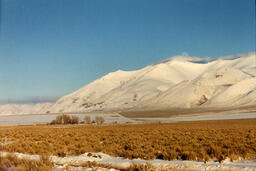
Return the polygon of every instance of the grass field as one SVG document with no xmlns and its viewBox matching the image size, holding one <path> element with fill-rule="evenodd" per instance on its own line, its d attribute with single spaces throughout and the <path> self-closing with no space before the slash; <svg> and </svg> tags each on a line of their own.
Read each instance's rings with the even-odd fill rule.
<svg viewBox="0 0 256 171">
<path fill-rule="evenodd" d="M 0 155 L 0 171 L 14 170 L 19 171 L 29 170 L 30 171 L 38 170 L 47 171 L 51 171 L 53 167 L 53 163 L 46 157 L 41 157 L 39 161 L 34 160 L 20 159 L 13 155 L 9 155 L 5 157 L 1 157 Z"/>
<path fill-rule="evenodd" d="M 0 151 L 27 153 L 28 154 L 38 154 L 43 156 L 52 155 L 61 156 L 82 154 L 86 152 L 102 152 L 110 155 L 128 158 L 157 159 L 172 160 L 176 159 L 185 160 L 198 160 L 207 161 L 210 159 L 217 159 L 220 161 L 228 157 L 234 160 L 240 158 L 251 159 L 256 157 L 256 119 L 245 119 L 241 120 L 200 121 L 162 124 L 161 123 L 153 124 L 145 124 L 101 125 L 87 125 L 35 126 L 0 127 Z"/>
</svg>

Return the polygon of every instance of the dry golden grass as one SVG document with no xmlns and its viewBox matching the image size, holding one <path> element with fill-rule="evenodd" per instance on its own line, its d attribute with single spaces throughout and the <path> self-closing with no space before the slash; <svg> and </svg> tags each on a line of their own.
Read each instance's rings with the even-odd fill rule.
<svg viewBox="0 0 256 171">
<path fill-rule="evenodd" d="M 45 171 L 51 171 L 53 167 L 53 163 L 49 161 L 48 157 L 40 157 L 42 158 L 38 161 L 35 160 L 19 159 L 15 156 L 13 155 L 9 155 L 5 157 L 0 157 L 0 171 L 12 170 L 21 171 L 36 171 L 40 170 Z"/>
<path fill-rule="evenodd" d="M 134 164 L 130 166 L 127 170 L 128 171 L 153 171 L 157 170 L 154 166 L 148 163 L 144 164 Z"/>
<path fill-rule="evenodd" d="M 56 126 L 45 126 L 5 127 L 0 129 L 0 141 L 3 142 L 7 140 L 13 143 L 4 146 L 0 146 L 0 151 L 16 152 L 32 154 L 65 156 L 68 155 L 78 155 L 87 152 L 103 152 L 110 155 L 128 158 L 157 159 L 172 160 L 176 159 L 185 160 L 200 160 L 205 161 L 216 158 L 220 161 L 228 157 L 236 160 L 240 157 L 250 159 L 256 157 L 256 119 L 245 119 L 243 120 L 202 121 L 190 122 L 184 122 L 164 124 L 148 124 L 104 125 L 100 126 L 98 125 Z"/>
</svg>

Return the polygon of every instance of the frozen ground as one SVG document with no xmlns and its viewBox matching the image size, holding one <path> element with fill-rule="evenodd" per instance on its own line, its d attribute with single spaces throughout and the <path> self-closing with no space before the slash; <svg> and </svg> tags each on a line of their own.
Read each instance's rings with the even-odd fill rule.
<svg viewBox="0 0 256 171">
<path fill-rule="evenodd" d="M 98 116 L 102 117 L 106 120 L 105 121 L 104 123 L 108 124 L 115 123 L 134 123 L 155 122 L 165 122 L 169 123 L 171 122 L 190 121 L 211 120 L 218 120 L 237 119 L 256 118 L 256 112 L 250 112 L 252 113 L 248 113 L 218 114 L 210 114 L 190 115 L 186 115 L 177 117 L 155 118 L 128 118 L 116 113 L 110 114 L 91 113 L 89 114 L 70 114 L 71 116 L 74 115 L 79 117 L 81 122 L 85 116 L 90 116 L 92 121 L 93 120 Z M 49 123 L 56 118 L 56 116 L 61 114 L 40 114 L 36 115 L 8 115 L 0 116 L 0 126 L 17 125 L 31 125 Z"/>
<path fill-rule="evenodd" d="M 243 119 L 252 118 L 256 118 L 256 112 L 251 112 L 253 113 L 244 113 L 226 114 L 208 114 L 192 115 L 176 117 L 160 118 L 139 118 L 133 119 L 137 121 L 152 122 L 173 122 L 188 121 L 192 121 L 209 120 L 219 120 L 236 119 Z"/>
<path fill-rule="evenodd" d="M 39 114 L 35 115 L 8 115 L 0 116 L 0 126 L 17 125 L 32 125 L 39 124 L 48 123 L 55 119 L 55 117 L 61 114 Z M 134 121 L 128 118 L 122 116 L 118 114 L 104 114 L 94 113 L 90 114 L 69 114 L 70 116 L 74 115 L 79 117 L 81 122 L 85 116 L 90 116 L 92 121 L 93 120 L 94 120 L 96 116 L 103 117 L 105 120 L 104 124 L 105 123 L 121 123 L 134 122 Z"/>
<path fill-rule="evenodd" d="M 230 170 L 234 171 L 239 170 L 254 171 L 256 170 L 256 160 L 243 160 L 231 162 L 228 158 L 222 163 L 217 162 L 215 161 L 211 161 L 206 163 L 199 161 L 184 161 L 176 160 L 172 161 L 158 160 L 148 160 L 136 159 L 132 160 L 126 159 L 119 157 L 113 157 L 103 153 L 85 153 L 79 156 L 73 156 L 61 157 L 51 156 L 50 158 L 55 165 L 54 170 L 57 171 L 62 171 L 68 165 L 72 165 L 71 170 L 80 170 L 84 169 L 81 166 L 83 163 L 96 161 L 95 162 L 107 167 L 114 168 L 111 170 L 118 169 L 126 169 L 135 164 L 146 164 L 148 163 L 154 166 L 158 170 Z M 19 158 L 23 158 L 31 160 L 38 160 L 41 158 L 37 155 L 29 155 L 18 153 L 13 153 Z M 5 156 L 9 153 L 4 152 L 0 152 L 0 156 Z"/>
</svg>

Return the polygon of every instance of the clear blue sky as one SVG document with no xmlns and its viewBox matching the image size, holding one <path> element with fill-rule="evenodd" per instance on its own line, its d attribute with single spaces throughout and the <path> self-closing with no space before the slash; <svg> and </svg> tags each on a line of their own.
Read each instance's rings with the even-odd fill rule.
<svg viewBox="0 0 256 171">
<path fill-rule="evenodd" d="M 134 70 L 168 57 L 186 52 L 190 55 L 204 57 L 209 56 L 214 58 L 227 55 L 255 51 L 255 7 L 254 0 L 1 0 L 0 45 L 0 103 L 6 103 L 9 98 L 14 102 L 42 101 L 46 101 L 71 92 L 108 73 L 118 69 L 127 70 Z"/>
</svg>

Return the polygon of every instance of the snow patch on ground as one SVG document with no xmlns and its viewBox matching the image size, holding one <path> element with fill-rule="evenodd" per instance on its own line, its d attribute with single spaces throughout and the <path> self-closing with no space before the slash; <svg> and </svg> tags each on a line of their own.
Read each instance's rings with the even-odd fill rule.
<svg viewBox="0 0 256 171">
<path fill-rule="evenodd" d="M 77 156 L 70 156 L 64 157 L 50 156 L 50 160 L 55 164 L 55 169 L 60 171 L 64 169 L 67 165 L 74 165 L 78 167 L 72 167 L 71 170 L 79 170 L 82 168 L 77 166 L 81 165 L 87 162 L 93 162 L 117 169 L 126 169 L 135 164 L 146 164 L 148 163 L 152 165 L 156 168 L 160 170 L 172 170 L 170 169 L 179 170 L 237 170 L 241 170 L 252 171 L 256 170 L 256 160 L 243 160 L 231 162 L 228 158 L 222 163 L 211 161 L 206 163 L 199 161 L 184 161 L 176 160 L 172 161 L 158 160 L 150 160 L 134 159 L 132 160 L 119 157 L 115 157 L 99 152 L 101 153 L 85 153 L 81 155 Z M 39 160 L 41 156 L 35 155 L 30 155 L 18 153 L 14 153 L 17 157 L 21 159 L 23 158 L 31 160 Z M 5 156 L 10 153 L 4 152 L 0 152 L 0 156 Z"/>
</svg>

